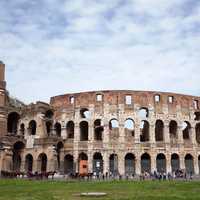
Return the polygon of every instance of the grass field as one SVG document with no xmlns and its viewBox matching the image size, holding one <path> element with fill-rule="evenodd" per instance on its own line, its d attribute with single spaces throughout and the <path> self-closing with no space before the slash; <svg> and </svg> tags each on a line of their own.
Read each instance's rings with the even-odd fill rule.
<svg viewBox="0 0 200 200">
<path fill-rule="evenodd" d="M 160 182 L 156 181 L 134 182 L 128 181 L 96 182 L 76 182 L 40 181 L 18 180 L 0 180 L 0 200 L 82 200 L 86 199 L 125 200 L 133 200 L 137 199 L 144 200 L 177 200 L 181 199 L 194 200 L 200 200 L 200 182 Z M 109 196 L 102 198 L 80 197 L 80 192 L 107 192 Z"/>
</svg>

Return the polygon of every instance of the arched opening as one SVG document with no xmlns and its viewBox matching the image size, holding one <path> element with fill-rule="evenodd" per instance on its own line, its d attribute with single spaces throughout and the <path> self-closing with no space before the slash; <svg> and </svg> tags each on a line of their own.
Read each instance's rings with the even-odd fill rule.
<svg viewBox="0 0 200 200">
<path fill-rule="evenodd" d="M 46 123 L 46 127 L 47 135 L 51 135 L 52 127 L 52 122 L 51 121 L 47 121 Z"/>
<path fill-rule="evenodd" d="M 161 153 L 162 154 L 158 154 L 156 160 L 156 162 L 157 172 L 162 173 L 166 172 L 166 159 L 165 155 Z"/>
<path fill-rule="evenodd" d="M 195 115 L 194 120 L 199 121 L 200 119 L 200 112 L 195 112 L 194 115 L 194 117 Z"/>
<path fill-rule="evenodd" d="M 52 110 L 47 110 L 45 113 L 45 117 L 48 119 L 52 119 L 54 114 Z"/>
<path fill-rule="evenodd" d="M 111 175 L 115 176 L 118 175 L 118 158 L 117 154 L 111 154 L 109 160 L 109 167 Z"/>
<path fill-rule="evenodd" d="M 195 130 L 196 134 L 196 139 L 197 143 L 200 143 L 200 123 L 196 124 Z"/>
<path fill-rule="evenodd" d="M 182 127 L 183 139 L 185 140 L 189 140 L 190 138 L 190 136 L 191 126 L 189 122 L 185 121 L 184 123 L 183 121 Z"/>
<path fill-rule="evenodd" d="M 127 155 L 126 153 L 125 160 L 125 173 L 128 175 L 134 175 L 135 173 L 135 157 L 132 153 L 128 153 Z"/>
<path fill-rule="evenodd" d="M 68 155 L 65 156 L 64 161 L 64 173 L 70 175 L 72 175 L 74 172 L 74 160 L 73 156 L 68 154 Z"/>
<path fill-rule="evenodd" d="M 61 124 L 58 122 L 56 122 L 54 126 L 54 127 L 56 134 L 57 137 L 61 137 L 61 129 L 62 131 Z"/>
<path fill-rule="evenodd" d="M 125 130 L 125 133 L 126 137 L 131 138 L 129 137 L 134 137 L 134 133 L 135 125 L 134 121 L 131 119 L 127 119 L 125 122 L 124 126 Z"/>
<path fill-rule="evenodd" d="M 89 119 L 90 117 L 90 113 L 88 109 L 86 108 L 82 108 L 80 111 L 80 117 L 82 118 Z"/>
<path fill-rule="evenodd" d="M 177 139 L 177 132 L 178 126 L 176 121 L 172 120 L 171 122 L 170 120 L 169 127 L 170 138 L 172 142 Z"/>
<path fill-rule="evenodd" d="M 110 130 L 117 129 L 119 128 L 119 124 L 117 119 L 111 119 L 109 123 L 109 128 Z"/>
<path fill-rule="evenodd" d="M 20 117 L 20 115 L 18 113 L 14 112 L 13 112 L 8 115 L 7 124 L 7 128 L 8 134 L 16 135 L 17 134 L 18 124 Z"/>
<path fill-rule="evenodd" d="M 185 157 L 185 165 L 186 173 L 189 174 L 194 174 L 194 167 L 193 156 L 191 154 L 187 154 Z"/>
<path fill-rule="evenodd" d="M 100 119 L 96 119 L 94 122 L 94 139 L 98 141 L 102 141 L 102 139 L 104 128 L 101 124 L 101 120 Z"/>
<path fill-rule="evenodd" d="M 29 134 L 32 135 L 36 135 L 37 124 L 35 120 L 31 120 L 29 123 L 29 128 L 28 126 Z"/>
<path fill-rule="evenodd" d="M 180 169 L 180 162 L 179 155 L 177 154 L 172 154 L 171 157 L 171 164 L 172 172 L 175 172 Z"/>
<path fill-rule="evenodd" d="M 45 153 L 41 153 L 38 157 L 38 171 L 41 172 L 46 172 L 47 170 L 47 155 Z"/>
<path fill-rule="evenodd" d="M 156 141 L 163 141 L 164 139 L 164 124 L 162 120 L 157 120 L 155 126 L 155 137 Z"/>
<path fill-rule="evenodd" d="M 83 176 L 88 174 L 88 158 L 87 154 L 83 153 L 79 154 L 79 174 Z"/>
<path fill-rule="evenodd" d="M 143 120 L 140 125 L 140 132 L 141 132 L 140 136 L 140 140 L 141 142 L 145 142 L 149 141 L 149 122 L 145 120 Z"/>
<path fill-rule="evenodd" d="M 148 108 L 144 107 L 143 107 L 139 109 L 138 115 L 141 120 L 144 120 L 148 118 L 149 116 L 149 112 Z"/>
<path fill-rule="evenodd" d="M 19 141 L 17 142 L 13 145 L 13 154 L 12 159 L 13 163 L 12 170 L 18 172 L 20 171 L 21 165 L 21 153 L 25 147 L 25 144 L 23 142 Z"/>
<path fill-rule="evenodd" d="M 80 141 L 87 141 L 88 139 L 88 122 L 84 121 L 83 120 L 80 124 Z"/>
<path fill-rule="evenodd" d="M 25 134 L 25 126 L 23 122 L 21 125 L 20 123 L 20 134 L 23 135 Z"/>
<path fill-rule="evenodd" d="M 69 121 L 67 124 L 66 128 L 67 130 L 67 138 L 74 138 L 74 122 L 73 121 Z"/>
<path fill-rule="evenodd" d="M 33 164 L 33 156 L 31 154 L 27 154 L 25 158 L 25 171 L 28 172 L 32 172 Z"/>
<path fill-rule="evenodd" d="M 198 161 L 199 173 L 200 175 L 200 154 L 198 157 Z"/>
<path fill-rule="evenodd" d="M 151 159 L 149 154 L 145 153 L 141 156 L 141 171 L 142 173 L 146 172 L 150 173 L 151 171 Z"/>
<path fill-rule="evenodd" d="M 100 176 L 98 175 L 103 174 L 103 159 L 101 153 L 98 153 L 98 152 L 94 154 L 93 157 L 93 171 L 94 175 Z"/>
<path fill-rule="evenodd" d="M 62 142 L 58 142 L 56 146 L 57 158 L 57 162 L 58 166 L 57 164 L 58 170 L 59 172 L 60 170 L 60 158 L 61 150 L 63 149 L 64 145 Z"/>
</svg>

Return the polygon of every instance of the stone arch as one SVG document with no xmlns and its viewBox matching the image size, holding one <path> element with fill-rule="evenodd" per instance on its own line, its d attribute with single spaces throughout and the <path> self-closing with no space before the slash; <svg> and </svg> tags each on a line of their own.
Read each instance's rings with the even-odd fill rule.
<svg viewBox="0 0 200 200">
<path fill-rule="evenodd" d="M 199 143 L 200 145 L 200 123 L 198 123 L 197 125 L 196 123 L 195 129 L 196 135 L 196 139 L 197 143 Z"/>
<path fill-rule="evenodd" d="M 148 153 L 144 153 L 143 155 L 142 153 L 141 160 L 141 170 L 142 174 L 143 172 L 147 172 L 150 173 L 151 171 L 151 158 L 149 154 Z"/>
<path fill-rule="evenodd" d="M 47 165 L 48 159 L 46 154 L 44 153 L 40 153 L 42 154 L 39 154 L 37 162 L 38 162 L 38 171 L 41 172 L 46 172 L 47 170 Z"/>
<path fill-rule="evenodd" d="M 25 171 L 28 172 L 32 172 L 33 168 L 33 156 L 31 154 L 27 154 L 25 158 Z"/>
<path fill-rule="evenodd" d="M 138 112 L 138 115 L 140 119 L 144 120 L 148 118 L 149 116 L 149 109 L 146 107 L 141 107 Z"/>
<path fill-rule="evenodd" d="M 20 126 L 20 134 L 23 135 L 25 134 L 25 127 L 24 123 L 21 123 Z"/>
<path fill-rule="evenodd" d="M 74 159 L 73 155 L 67 154 L 66 156 L 65 154 L 64 161 L 64 174 L 66 174 L 70 175 L 74 174 Z"/>
<path fill-rule="evenodd" d="M 198 161 L 199 173 L 200 175 L 200 154 L 198 157 Z"/>
<path fill-rule="evenodd" d="M 60 156 L 61 152 L 64 147 L 64 145 L 62 141 L 58 142 L 56 145 L 57 159 L 57 163 L 58 171 L 60 171 L 61 163 Z"/>
<path fill-rule="evenodd" d="M 178 154 L 174 153 L 171 155 L 171 166 L 172 172 L 175 172 L 180 169 L 180 159 Z"/>
<path fill-rule="evenodd" d="M 111 154 L 109 158 L 109 170 L 111 174 L 111 175 L 115 176 L 118 175 L 118 155 L 116 154 Z"/>
<path fill-rule="evenodd" d="M 162 153 L 161 153 L 157 155 L 156 160 L 156 164 L 157 172 L 162 173 L 166 172 L 166 158 L 164 154 Z"/>
<path fill-rule="evenodd" d="M 131 153 L 127 153 L 125 156 L 125 174 L 130 175 L 134 175 L 135 173 L 135 163 L 136 163 L 135 159 L 135 155 Z"/>
<path fill-rule="evenodd" d="M 47 121 L 46 123 L 46 127 L 47 135 L 51 135 L 52 127 L 52 122 L 51 121 Z"/>
<path fill-rule="evenodd" d="M 31 120 L 29 123 L 28 129 L 29 131 L 28 130 L 29 134 L 30 135 L 36 135 L 37 125 L 37 124 L 35 120 Z"/>
<path fill-rule="evenodd" d="M 176 121 L 175 120 L 171 120 L 169 124 L 169 129 L 170 139 L 177 139 L 177 135 L 178 125 Z"/>
<path fill-rule="evenodd" d="M 81 108 L 80 113 L 80 117 L 82 118 L 89 119 L 90 117 L 90 112 L 88 108 Z"/>
<path fill-rule="evenodd" d="M 189 140 L 190 138 L 191 129 L 191 125 L 188 121 L 184 121 L 182 125 L 182 129 L 183 137 L 184 140 Z"/>
<path fill-rule="evenodd" d="M 61 133 L 62 127 L 60 123 L 58 122 L 56 122 L 54 126 L 54 127 L 56 134 L 57 137 L 61 137 Z"/>
<path fill-rule="evenodd" d="M 101 119 L 96 119 L 94 122 L 94 139 L 100 141 L 102 141 L 103 137 L 103 134 L 104 128 L 101 124 Z"/>
<path fill-rule="evenodd" d="M 140 136 L 140 140 L 141 142 L 145 142 L 149 141 L 150 138 L 149 129 L 150 126 L 148 121 L 144 120 L 142 122 L 141 120 L 140 129 L 140 134 L 141 132 Z"/>
<path fill-rule="evenodd" d="M 114 118 L 110 120 L 109 123 L 109 129 L 111 130 L 120 128 L 119 127 L 119 123 L 117 119 Z"/>
<path fill-rule="evenodd" d="M 101 154 L 102 153 L 97 152 L 95 154 L 94 152 L 93 159 L 93 173 L 97 175 L 98 176 L 101 174 L 103 174 L 103 158 Z"/>
<path fill-rule="evenodd" d="M 12 163 L 12 169 L 13 171 L 17 171 L 19 172 L 21 168 L 21 153 L 25 147 L 25 144 L 23 142 L 19 141 L 18 140 L 15 144 L 14 142 L 13 148 L 13 152 L 12 161 L 13 165 Z"/>
<path fill-rule="evenodd" d="M 156 120 L 155 129 L 155 140 L 158 141 L 163 141 L 164 139 L 164 124 L 162 120 Z"/>
<path fill-rule="evenodd" d="M 86 121 L 81 121 L 80 124 L 80 141 L 87 141 L 88 139 L 88 122 Z"/>
<path fill-rule="evenodd" d="M 129 139 L 130 136 L 134 137 L 135 133 L 135 123 L 133 119 L 129 118 L 127 118 L 124 124 L 125 133 L 126 137 L 127 135 Z"/>
<path fill-rule="evenodd" d="M 66 126 L 67 134 L 67 138 L 74 138 L 74 128 L 75 126 L 73 121 L 69 121 Z"/>
<path fill-rule="evenodd" d="M 20 117 L 20 115 L 16 112 L 12 112 L 8 114 L 7 123 L 7 131 L 9 134 L 16 135 L 18 130 L 18 125 Z"/>
<path fill-rule="evenodd" d="M 79 174 L 82 176 L 84 176 L 88 174 L 88 158 L 87 154 L 82 152 L 82 153 L 79 154 L 79 160 L 78 158 L 79 162 Z"/>
<path fill-rule="evenodd" d="M 185 159 L 185 167 L 186 173 L 190 174 L 194 174 L 194 159 L 192 155 L 190 154 L 186 154 Z"/>
</svg>

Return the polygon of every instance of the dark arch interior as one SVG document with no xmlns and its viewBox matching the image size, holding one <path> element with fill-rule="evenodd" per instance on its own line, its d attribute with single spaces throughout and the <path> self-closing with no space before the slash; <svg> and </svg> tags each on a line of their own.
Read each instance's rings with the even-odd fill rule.
<svg viewBox="0 0 200 200">
<path fill-rule="evenodd" d="M 162 121 L 161 120 L 157 120 L 156 122 L 155 129 L 155 137 L 156 141 L 163 141 L 164 139 L 164 125 Z"/>
<path fill-rule="evenodd" d="M 36 135 L 37 124 L 35 120 L 31 120 L 33 121 L 30 121 L 29 126 L 29 131 L 30 135 Z"/>
<path fill-rule="evenodd" d="M 73 121 L 69 121 L 67 124 L 67 137 L 70 138 L 74 138 L 74 122 Z"/>
<path fill-rule="evenodd" d="M 98 176 L 99 175 L 101 174 L 99 173 L 103 173 L 103 158 L 101 154 L 102 153 L 95 153 L 93 156 L 93 173 Z"/>
<path fill-rule="evenodd" d="M 166 172 L 166 158 L 164 154 L 158 154 L 156 160 L 157 171 L 160 173 L 162 173 Z"/>
<path fill-rule="evenodd" d="M 18 113 L 14 112 L 10 113 L 8 116 L 7 125 L 7 129 L 8 133 L 15 135 L 17 134 L 18 124 L 20 117 L 20 115 Z"/>
<path fill-rule="evenodd" d="M 135 157 L 132 153 L 128 153 L 127 155 L 126 153 L 125 160 L 125 171 L 126 175 L 134 175 L 135 173 Z"/>
<path fill-rule="evenodd" d="M 141 158 L 141 170 L 142 172 L 146 172 L 150 173 L 151 171 L 151 159 L 149 155 L 149 154 L 146 153 L 142 155 Z"/>
<path fill-rule="evenodd" d="M 170 138 L 177 138 L 177 130 L 178 126 L 176 121 L 172 120 L 169 125 Z"/>
<path fill-rule="evenodd" d="M 94 125 L 94 139 L 100 141 L 102 140 L 102 136 L 104 129 L 102 125 L 101 127 L 101 121 L 102 120 L 99 119 L 95 120 Z"/>
<path fill-rule="evenodd" d="M 142 124 L 141 131 L 140 140 L 141 142 L 145 142 L 149 141 L 149 123 L 148 122 L 144 120 L 145 121 L 140 122 L 142 123 L 141 126 Z"/>
<path fill-rule="evenodd" d="M 61 124 L 57 122 L 54 127 L 55 128 L 56 136 L 61 137 L 61 131 L 62 127 L 61 129 Z"/>
<path fill-rule="evenodd" d="M 43 153 L 39 155 L 38 160 L 40 167 L 39 165 L 39 170 L 42 172 L 46 172 L 47 170 L 47 155 L 44 153 Z"/>
<path fill-rule="evenodd" d="M 84 121 L 83 120 L 80 124 L 80 140 L 83 141 L 87 141 L 88 139 L 88 122 Z"/>
<path fill-rule="evenodd" d="M 74 172 L 74 160 L 73 156 L 68 154 L 68 155 L 65 156 L 64 161 L 64 173 L 67 174 L 73 174 Z"/>
</svg>

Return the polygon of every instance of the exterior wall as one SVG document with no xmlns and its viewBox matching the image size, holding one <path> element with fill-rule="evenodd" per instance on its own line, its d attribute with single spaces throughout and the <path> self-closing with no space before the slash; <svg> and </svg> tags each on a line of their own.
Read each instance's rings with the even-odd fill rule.
<svg viewBox="0 0 200 200">
<path fill-rule="evenodd" d="M 52 97 L 49 104 L 39 102 L 21 107 L 13 107 L 7 106 L 5 90 L 4 73 L 4 65 L 0 64 L 0 95 L 0 143 L 2 146 L 0 149 L 0 170 L 9 171 L 14 170 L 13 157 L 16 153 L 20 155 L 21 160 L 20 171 L 25 171 L 27 165 L 26 161 L 28 153 L 33 156 L 32 171 L 42 171 L 41 166 L 42 154 L 47 156 L 46 171 L 58 171 L 65 174 L 66 168 L 66 155 L 73 155 L 73 172 L 80 173 L 80 163 L 87 164 L 88 173 L 94 172 L 93 165 L 94 160 L 93 157 L 95 153 L 100 153 L 103 160 L 103 164 L 102 168 L 104 174 L 109 173 L 111 169 L 110 158 L 113 153 L 114 162 L 118 162 L 117 171 L 118 174 L 125 175 L 125 156 L 129 153 L 134 154 L 135 169 L 135 173 L 139 175 L 142 171 L 141 160 L 142 155 L 146 153 L 150 156 L 151 168 L 152 173 L 157 170 L 156 159 L 158 154 L 164 154 L 166 159 L 166 172 L 172 172 L 171 159 L 172 154 L 176 153 L 180 159 L 180 168 L 185 170 L 185 156 L 188 154 L 192 155 L 194 164 L 194 173 L 199 175 L 199 166 L 198 157 L 200 154 L 200 144 L 196 139 L 196 125 L 200 123 L 200 120 L 195 120 L 195 112 L 200 112 L 199 108 L 193 106 L 195 101 L 200 103 L 200 97 L 191 96 L 171 93 L 140 91 L 99 91 L 70 94 Z M 17 133 L 8 135 L 7 128 L 7 118 L 11 112 L 16 112 L 20 115 L 17 128 Z M 141 120 L 147 121 L 149 125 L 149 140 L 145 142 L 141 140 Z M 155 132 L 155 125 L 157 120 L 161 120 L 164 126 L 163 137 L 162 141 L 156 141 Z M 80 124 L 83 120 L 88 123 L 88 140 L 81 142 L 80 131 Z M 97 128 L 103 128 L 102 136 L 102 140 L 95 140 L 95 130 L 94 123 L 96 119 L 101 119 L 101 126 Z M 177 138 L 170 137 L 169 126 L 172 120 L 176 121 L 177 125 Z M 183 137 L 182 123 L 185 121 L 190 124 L 189 139 L 185 140 Z M 66 126 L 69 121 L 73 121 L 74 125 L 74 137 L 69 139 Z M 126 119 L 132 119 L 134 122 L 134 130 L 129 130 L 124 127 Z M 35 135 L 30 135 L 30 121 L 35 120 L 37 126 Z M 148 117 L 141 117 L 139 113 L 141 108 L 148 109 Z M 110 122 L 114 118 L 118 123 L 118 128 L 110 128 Z M 83 109 L 87 109 L 89 113 L 89 117 L 83 118 L 80 113 Z M 61 135 L 58 135 L 55 126 L 56 122 L 61 124 Z M 48 134 L 46 126 L 47 122 L 52 122 L 52 127 Z M 126 103 L 126 96 L 131 96 L 131 104 Z M 21 124 L 24 124 L 25 130 L 23 135 L 21 129 Z M 87 157 L 81 160 L 80 155 L 84 153 Z M 155 95 L 159 95 L 159 102 L 155 101 Z M 55 114 L 51 116 L 45 115 L 49 111 Z M 173 103 L 169 103 L 169 97 L 172 97 Z M 100 99 L 97 100 L 97 95 L 102 95 Z M 20 148 L 15 145 L 24 144 Z"/>
</svg>

